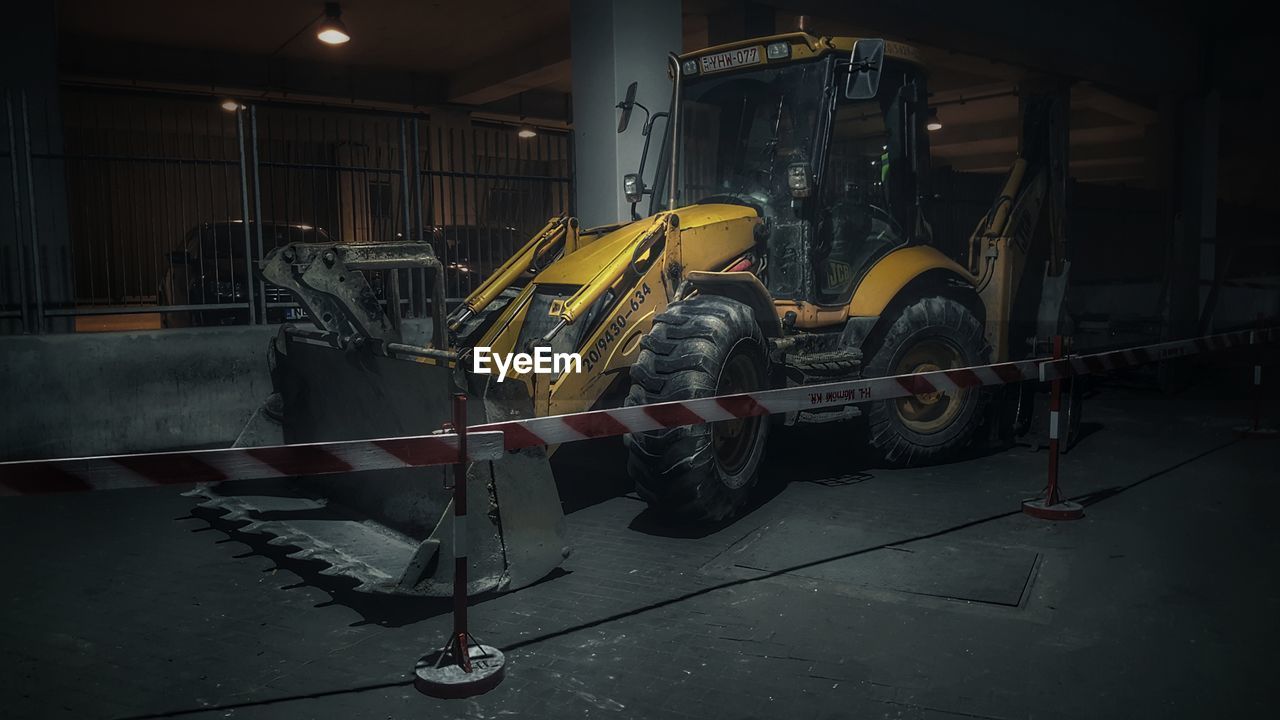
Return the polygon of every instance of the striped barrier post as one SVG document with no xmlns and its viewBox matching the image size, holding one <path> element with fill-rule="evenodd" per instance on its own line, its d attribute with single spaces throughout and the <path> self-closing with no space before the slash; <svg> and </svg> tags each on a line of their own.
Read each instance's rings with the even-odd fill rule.
<svg viewBox="0 0 1280 720">
<path fill-rule="evenodd" d="M 1079 503 L 1062 500 L 1059 485 L 1059 460 L 1061 448 L 1062 423 L 1060 419 L 1062 402 L 1062 377 L 1056 377 L 1051 380 L 1049 416 L 1048 479 L 1044 498 L 1024 501 L 1021 508 L 1025 514 L 1042 519 L 1057 520 L 1073 520 L 1083 517 L 1083 508 Z M 1064 338 L 1057 334 L 1053 339 L 1053 360 L 1061 360 L 1064 356 Z"/>
<path fill-rule="evenodd" d="M 456 393 L 453 397 L 453 416 L 452 429 L 457 438 L 458 454 L 463 460 L 454 464 L 452 541 L 454 558 L 453 613 L 452 630 L 444 647 L 419 659 L 415 667 L 414 687 L 424 694 L 434 697 L 452 699 L 464 698 L 486 692 L 497 686 L 504 677 L 505 657 L 501 651 L 477 642 L 468 629 L 468 610 L 467 479 L 467 447 L 468 435 L 466 395 Z"/>
</svg>

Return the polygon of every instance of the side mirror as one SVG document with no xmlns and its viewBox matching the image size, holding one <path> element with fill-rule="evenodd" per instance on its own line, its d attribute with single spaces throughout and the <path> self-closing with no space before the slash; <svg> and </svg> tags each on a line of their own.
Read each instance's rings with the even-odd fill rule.
<svg viewBox="0 0 1280 720">
<path fill-rule="evenodd" d="M 883 65 L 884 43 L 883 39 L 858 39 L 853 46 L 850 62 L 850 70 L 845 90 L 846 99 L 863 100 L 874 98 L 877 94 Z"/>
<path fill-rule="evenodd" d="M 623 176 L 623 187 L 624 195 L 628 202 L 637 203 L 641 201 L 645 192 L 644 182 L 638 173 L 628 173 Z"/>
<path fill-rule="evenodd" d="M 628 126 L 630 117 L 635 104 L 638 83 L 633 81 L 628 87 L 623 101 L 619 103 L 616 107 L 622 110 L 617 129 L 617 133 L 621 134 L 625 132 Z"/>
</svg>

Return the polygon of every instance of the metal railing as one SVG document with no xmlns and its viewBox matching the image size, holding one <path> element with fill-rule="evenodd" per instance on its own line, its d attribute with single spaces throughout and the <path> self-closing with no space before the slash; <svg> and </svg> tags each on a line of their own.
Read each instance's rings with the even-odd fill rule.
<svg viewBox="0 0 1280 720">
<path fill-rule="evenodd" d="M 475 121 L 455 114 L 400 113 L 281 103 L 233 104 L 226 110 L 215 97 L 65 87 L 53 112 L 33 112 L 21 94 L 6 94 L 0 145 L 0 332 L 45 332 L 76 327 L 95 317 L 126 318 L 123 327 L 185 326 L 281 322 L 301 315 L 292 297 L 258 278 L 257 263 L 271 248 L 292 241 L 361 243 L 418 240 L 431 243 L 446 267 L 446 295 L 455 301 L 467 294 L 552 215 L 570 212 L 572 199 L 572 142 L 570 133 L 542 128 L 531 139 L 517 136 L 516 127 Z M 402 313 L 421 316 L 429 312 L 425 280 L 404 269 Z M 44 144 L 29 138 L 33 128 L 41 131 Z M 389 284 L 382 277 L 373 283 L 377 292 Z M 40 237 L 51 222 L 54 233 Z"/>
</svg>

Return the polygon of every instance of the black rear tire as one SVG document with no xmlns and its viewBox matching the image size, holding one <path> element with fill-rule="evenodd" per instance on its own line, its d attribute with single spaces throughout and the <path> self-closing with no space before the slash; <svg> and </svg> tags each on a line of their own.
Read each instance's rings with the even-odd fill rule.
<svg viewBox="0 0 1280 720">
<path fill-rule="evenodd" d="M 980 387 L 962 390 L 955 394 L 939 393 L 871 402 L 866 409 L 871 443 L 886 465 L 901 467 L 939 462 L 951 458 L 968 445 L 983 416 L 981 410 L 989 398 L 989 393 Z M 969 309 L 955 299 L 928 296 L 902 308 L 870 356 L 864 371 L 865 377 L 879 377 L 986 364 L 990 352 L 982 324 Z"/>
<path fill-rule="evenodd" d="M 769 372 L 765 342 L 749 306 L 724 297 L 702 295 L 673 304 L 655 318 L 652 330 L 643 338 L 641 351 L 631 371 L 632 384 L 625 402 L 628 406 L 683 400 L 767 389 Z M 624 438 L 629 451 L 628 470 L 641 497 L 665 519 L 686 522 L 716 522 L 733 516 L 745 505 L 755 484 L 770 426 L 767 416 L 754 417 L 633 434 Z"/>
</svg>

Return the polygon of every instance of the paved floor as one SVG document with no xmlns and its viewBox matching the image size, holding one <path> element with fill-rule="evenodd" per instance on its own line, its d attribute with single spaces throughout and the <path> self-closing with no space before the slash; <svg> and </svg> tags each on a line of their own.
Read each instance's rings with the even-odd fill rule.
<svg viewBox="0 0 1280 720">
<path fill-rule="evenodd" d="M 866 467 L 846 426 L 826 426 L 776 438 L 768 470 L 772 497 L 735 523 L 705 532 L 671 532 L 653 523 L 617 473 L 601 475 L 600 467 L 622 467 L 616 444 L 580 449 L 556 459 L 570 499 L 569 523 L 576 550 L 560 574 L 524 591 L 479 601 L 472 610 L 475 634 L 509 652 L 508 679 L 490 695 L 464 701 L 440 702 L 417 695 L 407 678 L 417 656 L 439 643 L 450 620 L 437 602 L 369 600 L 277 550 L 190 517 L 190 502 L 168 490 L 0 500 L 0 534 L 7 569 L 0 590 L 0 715 L 5 717 L 376 718 L 438 717 L 1019 718 L 1260 716 L 1269 713 L 1280 601 L 1275 524 L 1280 443 L 1235 440 L 1242 384 L 1204 383 L 1177 397 L 1113 382 L 1089 399 L 1087 436 L 1062 463 L 1067 491 L 1088 501 L 1087 519 L 1069 524 L 1046 523 L 1017 514 L 1019 499 L 1037 494 L 1044 482 L 1045 453 L 1019 448 L 934 468 L 894 471 Z M 785 456 L 783 442 L 804 450 Z"/>
</svg>

